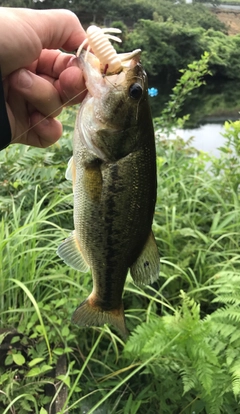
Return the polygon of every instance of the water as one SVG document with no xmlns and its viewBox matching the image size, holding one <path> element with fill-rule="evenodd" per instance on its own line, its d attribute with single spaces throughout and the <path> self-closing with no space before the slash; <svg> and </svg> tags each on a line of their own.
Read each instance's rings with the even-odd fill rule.
<svg viewBox="0 0 240 414">
<path fill-rule="evenodd" d="M 215 156 L 219 156 L 219 152 L 218 148 L 224 144 L 224 139 L 222 135 L 221 135 L 224 131 L 223 124 L 215 123 L 213 124 L 206 124 L 194 129 L 176 130 L 179 136 L 186 140 L 193 136 L 194 137 L 193 146 L 197 149 L 206 152 Z"/>
<path fill-rule="evenodd" d="M 218 148 L 222 146 L 224 142 L 223 136 L 221 135 L 224 131 L 224 122 L 230 120 L 234 121 L 240 118 L 240 82 L 235 80 L 231 81 L 222 80 L 214 81 L 211 80 L 208 84 L 197 90 L 192 91 L 185 103 L 180 116 L 190 113 L 190 119 L 185 125 L 186 129 L 177 131 L 179 136 L 186 140 L 190 137 L 194 137 L 193 145 L 198 149 L 217 156 L 219 153 Z M 156 87 L 158 90 L 158 95 L 149 99 L 152 109 L 153 117 L 158 117 L 169 99 L 169 95 L 171 92 L 171 87 L 156 82 L 152 84 L 150 82 L 150 87 Z"/>
<path fill-rule="evenodd" d="M 214 8 L 219 9 L 226 10 L 230 11 L 231 10 L 239 11 L 240 10 L 240 6 L 238 5 L 224 4 L 220 4 L 216 6 L 214 6 Z M 213 8 L 213 7 L 212 3 L 204 3 L 205 6 L 209 8 Z"/>
</svg>

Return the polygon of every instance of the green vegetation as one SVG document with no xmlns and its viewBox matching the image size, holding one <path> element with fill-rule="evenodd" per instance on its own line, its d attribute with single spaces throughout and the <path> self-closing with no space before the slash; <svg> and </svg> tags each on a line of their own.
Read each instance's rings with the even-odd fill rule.
<svg viewBox="0 0 240 414">
<path fill-rule="evenodd" d="M 132 50 L 138 45 L 142 50 L 142 60 L 149 74 L 155 76 L 162 76 L 166 78 L 174 77 L 181 68 L 186 66 L 194 60 L 199 59 L 204 51 L 209 52 L 211 57 L 209 63 L 210 70 L 214 76 L 219 76 L 231 79 L 239 79 L 239 70 L 240 54 L 239 49 L 240 35 L 229 37 L 222 32 L 210 28 L 206 30 L 202 27 L 193 27 L 182 22 L 168 20 L 164 22 L 160 21 L 140 20 L 136 25 L 134 30 L 125 37 L 125 42 L 122 47 L 126 50 Z"/>
<path fill-rule="evenodd" d="M 14 145 L 1 152 L 0 157 L 0 235 L 0 412 L 4 414 L 79 414 L 84 413 L 141 414 L 205 414 L 238 413 L 240 400 L 240 361 L 239 357 L 240 335 L 240 205 L 239 194 L 240 168 L 239 121 L 225 124 L 225 142 L 218 159 L 193 149 L 191 139 L 186 143 L 177 137 L 173 140 L 167 138 L 166 131 L 187 121 L 187 116 L 177 120 L 177 115 L 186 96 L 202 83 L 209 70 L 215 75 L 233 79 L 239 77 L 239 48 L 240 36 L 230 37 L 226 35 L 226 29 L 210 12 L 200 5 L 174 4 L 169 0 L 80 1 L 74 0 L 70 3 L 63 0 L 36 2 L 29 0 L 5 1 L 0 5 L 31 7 L 35 8 L 60 7 L 71 8 L 87 26 L 92 20 L 101 25 L 108 22 L 123 29 L 123 50 L 142 47 L 144 64 L 151 75 L 164 77 L 177 76 L 180 68 L 188 66 L 173 91 L 170 101 L 161 115 L 155 121 L 157 146 L 158 196 L 153 226 L 161 256 L 160 280 L 144 289 L 134 286 L 129 275 L 124 294 L 125 314 L 131 335 L 126 345 L 108 325 L 101 328 L 79 328 L 70 323 L 71 316 L 77 305 L 88 296 L 92 286 L 91 275 L 78 273 L 66 266 L 56 255 L 57 247 L 73 228 L 71 187 L 64 177 L 67 162 L 72 153 L 71 139 L 77 108 L 71 108 L 63 112 L 64 135 L 58 144 L 46 150 Z M 202 55 L 201 61 L 190 63 Z"/>
<path fill-rule="evenodd" d="M 191 91 L 186 94 L 183 109 L 179 112 L 178 110 L 178 116 L 182 116 L 185 114 L 190 114 L 190 117 L 185 121 L 184 128 L 196 128 L 205 123 L 214 123 L 225 122 L 225 120 L 237 120 L 239 116 L 240 88 L 240 82 L 233 80 L 229 81 L 219 80 L 214 80 L 210 77 L 204 85 L 197 89 Z M 159 89 L 159 95 L 155 98 L 150 99 L 153 117 L 159 117 L 167 102 L 171 93 L 171 89 L 169 84 L 158 83 L 153 85 Z"/>
<path fill-rule="evenodd" d="M 240 398 L 239 350 L 240 340 L 240 256 L 239 252 L 240 234 L 240 207 L 239 192 L 240 170 L 239 121 L 225 124 L 225 144 L 218 159 L 193 149 L 190 139 L 186 144 L 179 138 L 169 140 L 163 130 L 166 121 L 176 116 L 177 105 L 181 105 L 185 92 L 198 86 L 206 70 L 206 63 L 209 57 L 206 53 L 201 60 L 190 65 L 174 89 L 171 100 L 160 118 L 156 120 L 158 183 L 158 197 L 153 227 L 161 255 L 161 268 L 159 281 L 143 289 L 136 287 L 129 276 L 124 293 L 125 312 L 131 335 L 126 344 L 107 326 L 100 328 L 81 328 L 71 325 L 70 318 L 75 308 L 91 291 L 91 275 L 78 273 L 66 266 L 56 255 L 57 246 L 73 227 L 71 187 L 64 177 L 67 162 L 71 155 L 71 139 L 76 109 L 68 109 L 60 116 L 64 126 L 64 136 L 57 145 L 45 150 L 13 145 L 0 153 L 0 191 L 1 210 L 0 265 L 0 412 L 4 414 L 54 414 L 107 413 L 130 414 L 141 413 L 157 414 L 203 414 L 238 413 Z M 175 123 L 167 121 L 172 128 Z"/>
<path fill-rule="evenodd" d="M 240 79 L 240 35 L 234 36 L 227 36 L 227 29 L 209 9 L 196 1 L 192 4 L 186 4 L 182 1 L 178 3 L 173 0 L 160 0 L 156 1 L 148 0 L 124 0 L 120 2 L 116 0 L 104 1 L 95 0 L 87 1 L 69 0 L 42 1 L 20 0 L 9 1 L 3 0 L 0 5 L 30 7 L 39 9 L 60 7 L 70 9 L 76 13 L 84 26 L 86 27 L 93 22 L 99 25 L 116 26 L 123 28 L 123 42 L 119 50 L 125 52 L 139 47 L 143 50 L 142 61 L 149 75 L 166 79 L 178 77 L 180 69 L 185 67 L 194 60 L 198 59 L 206 51 L 210 53 L 209 65 L 213 76 L 223 77 L 229 79 Z"/>
</svg>

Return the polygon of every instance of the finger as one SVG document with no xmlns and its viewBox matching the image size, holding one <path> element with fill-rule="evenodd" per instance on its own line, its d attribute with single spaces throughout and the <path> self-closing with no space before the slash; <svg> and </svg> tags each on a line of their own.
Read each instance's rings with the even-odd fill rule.
<svg viewBox="0 0 240 414">
<path fill-rule="evenodd" d="M 22 143 L 28 145 L 36 147 L 45 148 L 53 144 L 61 137 L 62 133 L 62 127 L 61 122 L 57 120 L 52 118 L 45 118 L 39 113 L 36 112 L 31 115 L 30 120 L 31 126 L 27 134 L 18 137 L 14 142 L 18 143 Z"/>
<path fill-rule="evenodd" d="M 62 102 L 67 104 L 72 105 L 82 102 L 87 92 L 85 83 L 82 72 L 79 67 L 73 67 L 66 68 L 60 75 L 58 80 L 54 83 L 55 88 L 57 89 L 60 96 L 61 96 Z"/>
<path fill-rule="evenodd" d="M 41 53 L 37 62 L 37 66 L 36 66 L 34 71 L 39 74 L 45 74 L 49 76 L 54 78 L 58 78 L 60 74 L 63 70 L 65 70 L 69 63 L 74 57 L 74 55 L 66 53 L 64 53 L 59 50 L 52 50 L 44 49 Z M 30 69 L 32 72 L 32 67 Z"/>
<path fill-rule="evenodd" d="M 2 39 L 1 61 L 2 71 L 2 75 L 5 76 L 20 68 L 30 65 L 40 56 L 42 49 L 57 49 L 62 48 L 68 51 L 76 50 L 86 37 L 85 32 L 75 14 L 66 10 L 39 10 L 8 8 L 2 8 L 1 13 L 0 38 Z M 4 36 L 7 32 L 8 36 Z"/>
<path fill-rule="evenodd" d="M 53 84 L 60 94 L 61 98 L 64 103 L 74 104 L 82 102 L 86 94 L 86 88 L 85 83 L 82 72 L 77 62 L 78 60 L 75 56 L 68 54 L 63 53 L 59 51 L 53 50 L 43 50 L 39 59 L 38 65 L 35 68 L 36 72 L 48 80 Z"/>
<path fill-rule="evenodd" d="M 40 16 L 39 26 L 35 29 L 42 41 L 43 50 L 44 48 L 51 49 L 55 49 L 62 48 L 67 51 L 76 50 L 86 37 L 86 33 L 83 28 L 77 16 L 72 12 L 68 10 L 44 10 L 39 12 L 44 16 Z"/>
<path fill-rule="evenodd" d="M 45 116 L 57 116 L 61 111 L 62 107 L 62 103 L 58 92 L 54 86 L 47 80 L 29 71 L 24 69 L 20 69 L 12 74 L 9 78 L 9 84 L 12 90 L 13 90 L 22 96 L 24 99 Z"/>
</svg>

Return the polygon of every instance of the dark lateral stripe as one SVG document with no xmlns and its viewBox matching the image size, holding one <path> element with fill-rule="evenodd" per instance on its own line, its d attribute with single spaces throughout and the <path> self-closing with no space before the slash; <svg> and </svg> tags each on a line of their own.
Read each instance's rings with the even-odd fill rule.
<svg viewBox="0 0 240 414">
<path fill-rule="evenodd" d="M 106 205 L 107 203 L 106 221 L 105 221 L 107 232 L 107 243 L 108 249 L 106 257 L 107 267 L 105 277 L 105 285 L 103 291 L 103 299 L 104 303 L 109 305 L 110 309 L 112 307 L 114 302 L 117 298 L 113 297 L 114 292 L 117 290 L 112 288 L 114 284 L 119 283 L 116 279 L 116 268 L 118 264 L 116 260 L 116 255 L 118 258 L 117 244 L 115 239 L 117 235 L 116 234 L 113 226 L 116 219 L 116 206 L 116 201 L 115 197 L 118 192 L 123 191 L 119 186 L 119 167 L 116 163 L 111 166 L 111 176 L 110 183 L 107 190 L 108 196 Z M 121 286 L 118 287 L 121 289 Z"/>
</svg>

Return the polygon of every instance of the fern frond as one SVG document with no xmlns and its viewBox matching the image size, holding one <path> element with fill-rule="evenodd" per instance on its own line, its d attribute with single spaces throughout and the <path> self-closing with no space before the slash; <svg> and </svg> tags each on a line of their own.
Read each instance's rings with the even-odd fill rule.
<svg viewBox="0 0 240 414">
<path fill-rule="evenodd" d="M 240 360 L 238 357 L 238 360 L 232 365 L 230 369 L 230 373 L 232 374 L 232 386 L 233 392 L 235 397 L 240 397 Z"/>
<path fill-rule="evenodd" d="M 220 336 L 224 338 L 224 340 L 232 341 L 234 336 L 234 340 L 236 340 L 238 336 L 240 339 L 240 333 L 237 327 L 233 325 L 228 323 L 224 323 L 223 320 L 228 317 L 228 312 L 227 310 L 223 308 L 216 311 L 212 314 L 212 319 L 215 323 L 214 325 L 214 329 L 215 333 L 220 335 Z"/>
<path fill-rule="evenodd" d="M 194 390 L 197 386 L 197 382 L 195 373 L 195 369 L 191 366 L 189 366 L 185 365 L 184 368 L 183 368 L 179 371 L 182 378 L 183 386 L 183 395 L 187 393 L 191 390 Z"/>
<path fill-rule="evenodd" d="M 149 323 L 144 323 L 140 325 L 137 326 L 134 332 L 132 332 L 130 337 L 124 349 L 124 353 L 127 355 L 134 355 L 138 358 L 142 353 L 142 351 L 145 346 L 146 342 L 150 341 L 154 338 L 156 333 L 161 331 L 162 323 L 161 319 L 156 317 L 151 317 Z"/>
<path fill-rule="evenodd" d="M 225 306 L 225 307 L 218 309 L 212 314 L 213 319 L 224 321 L 226 323 L 232 323 L 239 324 L 240 322 L 240 308 L 233 306 Z"/>
</svg>

